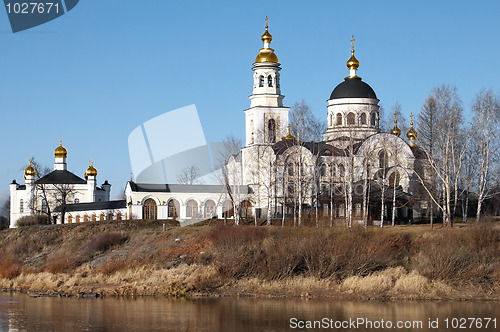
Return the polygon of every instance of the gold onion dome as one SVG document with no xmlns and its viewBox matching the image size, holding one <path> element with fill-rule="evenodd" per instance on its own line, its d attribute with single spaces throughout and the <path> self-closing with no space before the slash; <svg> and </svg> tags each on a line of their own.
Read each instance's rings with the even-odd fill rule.
<svg viewBox="0 0 500 332">
<path fill-rule="evenodd" d="M 412 142 L 413 141 L 418 137 L 418 133 L 416 131 L 413 127 L 413 115 L 412 112 L 410 116 L 411 118 L 411 122 L 410 124 L 411 126 L 407 134 L 407 138 Z"/>
<path fill-rule="evenodd" d="M 261 35 L 261 39 L 264 43 L 268 42 L 266 43 L 271 43 L 272 39 L 272 35 L 268 32 L 268 27 L 266 22 L 266 30 L 262 36 Z"/>
<path fill-rule="evenodd" d="M 407 134 L 408 139 L 413 140 L 414 140 L 418 137 L 418 133 L 415 131 L 413 127 L 411 127 Z"/>
<path fill-rule="evenodd" d="M 360 64 L 359 62 L 354 55 L 355 52 L 354 47 L 354 43 L 355 39 L 353 35 L 351 41 L 351 56 L 349 60 L 348 60 L 346 64 L 349 70 L 356 70 L 358 69 Z"/>
<path fill-rule="evenodd" d="M 394 125 L 393 129 L 389 132 L 392 134 L 398 137 L 401 135 L 401 131 L 397 126 L 397 122 L 396 115 L 397 117 L 397 112 L 395 112 L 394 115 L 395 116 L 394 121 Z"/>
<path fill-rule="evenodd" d="M 29 176 L 34 176 L 36 175 L 36 171 L 32 165 L 31 164 L 31 157 L 29 160 L 29 164 L 27 168 L 25 170 L 24 175 L 25 179 Z"/>
<path fill-rule="evenodd" d="M 394 135 L 399 137 L 401 134 L 401 130 L 397 127 L 396 122 L 393 128 L 390 133 Z"/>
<path fill-rule="evenodd" d="M 352 48 L 351 51 L 351 56 L 349 60 L 348 60 L 346 64 L 348 68 L 348 69 L 352 70 L 356 70 L 358 69 L 360 64 L 359 62 L 354 55 L 354 48 Z"/>
<path fill-rule="evenodd" d="M 290 124 L 288 124 L 288 131 L 287 136 L 283 137 L 282 136 L 282 140 L 294 140 L 295 138 L 295 137 L 291 135 L 290 128 Z"/>
<path fill-rule="evenodd" d="M 269 45 L 271 43 L 272 39 L 272 35 L 270 33 L 269 34 L 267 21 L 268 19 L 266 15 L 266 27 L 265 25 L 266 30 L 262 36 L 261 39 L 262 40 L 264 44 L 264 48 L 260 49 L 259 53 L 255 59 L 255 63 L 267 63 L 265 62 L 279 63 L 276 54 L 274 53 L 274 49 L 270 48 Z"/>
<path fill-rule="evenodd" d="M 62 140 L 60 140 L 60 145 L 55 149 L 54 154 L 55 158 L 66 158 L 67 156 L 67 151 L 62 145 Z"/>
<path fill-rule="evenodd" d="M 90 176 L 97 176 L 98 173 L 96 168 L 93 165 L 92 159 L 91 159 L 89 167 L 85 173 L 85 178 L 88 178 Z"/>
</svg>

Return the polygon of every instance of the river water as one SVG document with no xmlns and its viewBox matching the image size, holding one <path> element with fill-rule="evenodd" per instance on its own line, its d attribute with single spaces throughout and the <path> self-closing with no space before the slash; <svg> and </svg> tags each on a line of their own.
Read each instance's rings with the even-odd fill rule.
<svg viewBox="0 0 500 332">
<path fill-rule="evenodd" d="M 182 299 L 148 298 L 125 299 L 109 298 L 88 299 L 70 298 L 52 298 L 46 297 L 32 298 L 27 295 L 16 295 L 2 294 L 0 298 L 0 331 L 182 331 L 233 331 L 237 332 L 254 331 L 415 331 L 470 331 L 500 331 L 500 302 L 455 302 L 445 301 L 421 302 L 339 301 L 332 299 L 313 300 L 297 299 L 225 298 L 186 300 Z"/>
</svg>

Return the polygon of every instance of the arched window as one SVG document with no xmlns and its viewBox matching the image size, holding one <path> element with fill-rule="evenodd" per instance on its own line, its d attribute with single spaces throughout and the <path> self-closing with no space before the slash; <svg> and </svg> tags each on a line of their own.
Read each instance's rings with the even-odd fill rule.
<svg viewBox="0 0 500 332">
<path fill-rule="evenodd" d="M 84 222 L 88 222 L 88 215 L 84 215 L 83 220 Z"/>
<path fill-rule="evenodd" d="M 91 219 L 91 221 L 96 221 L 96 215 L 94 214 L 92 214 Z"/>
<path fill-rule="evenodd" d="M 367 123 L 367 118 L 365 113 L 362 113 L 360 117 L 360 124 L 362 125 L 366 125 Z"/>
<path fill-rule="evenodd" d="M 244 200 L 241 204 L 241 215 L 243 218 L 247 218 L 252 216 L 252 203 L 247 200 Z"/>
<path fill-rule="evenodd" d="M 375 126 L 376 124 L 376 115 L 377 114 L 373 113 L 371 115 L 371 126 Z"/>
<path fill-rule="evenodd" d="M 113 214 L 112 213 L 108 213 L 107 220 L 113 220 Z"/>
<path fill-rule="evenodd" d="M 400 185 L 400 181 L 401 179 L 399 173 L 396 171 L 389 176 L 389 185 L 392 186 L 398 186 Z"/>
<path fill-rule="evenodd" d="M 68 223 L 72 223 L 73 219 L 71 215 L 69 215 L 67 219 Z"/>
<path fill-rule="evenodd" d="M 223 206 L 223 210 L 222 217 L 225 218 L 230 218 L 234 216 L 234 208 L 232 202 L 229 200 L 228 200 L 224 202 Z"/>
<path fill-rule="evenodd" d="M 288 163 L 287 167 L 288 171 L 288 176 L 293 176 L 294 174 L 294 167 L 293 163 Z"/>
<path fill-rule="evenodd" d="M 167 214 L 168 218 L 176 218 L 180 215 L 178 214 L 179 210 L 179 204 L 177 200 L 173 199 L 169 200 L 167 205 L 168 207 L 168 212 Z"/>
<path fill-rule="evenodd" d="M 343 119 L 342 120 L 342 115 L 341 113 L 337 113 L 336 118 L 336 125 L 342 125 Z"/>
<path fill-rule="evenodd" d="M 378 155 L 379 161 L 379 168 L 384 168 L 388 167 L 388 165 L 387 154 L 385 150 L 381 150 Z"/>
<path fill-rule="evenodd" d="M 319 173 L 320 177 L 322 177 L 326 176 L 326 166 L 325 164 L 321 164 L 319 169 Z"/>
<path fill-rule="evenodd" d="M 41 209 L 43 213 L 47 213 L 48 212 L 48 208 L 47 201 L 43 198 L 42 197 L 41 208 Z"/>
<path fill-rule="evenodd" d="M 343 164 L 340 164 L 338 167 L 339 171 L 339 175 L 340 177 L 344 177 L 345 173 L 345 168 Z"/>
<path fill-rule="evenodd" d="M 75 219 L 75 222 L 78 223 L 80 222 L 80 217 L 78 214 Z"/>
<path fill-rule="evenodd" d="M 150 220 L 156 220 L 157 218 L 157 204 L 155 200 L 151 198 L 149 198 L 144 202 L 143 207 L 143 219 Z"/>
<path fill-rule="evenodd" d="M 81 201 L 77 198 L 74 199 L 74 204 L 77 204 Z"/>
<path fill-rule="evenodd" d="M 197 218 L 198 216 L 198 204 L 197 202 L 193 200 L 189 200 L 186 205 L 186 216 L 189 218 Z"/>
<path fill-rule="evenodd" d="M 23 199 L 21 199 L 19 205 L 19 212 L 22 213 L 24 212 L 24 204 Z"/>
<path fill-rule="evenodd" d="M 271 75 L 269 75 L 268 78 L 268 87 L 272 87 L 273 85 L 273 80 Z"/>
<path fill-rule="evenodd" d="M 205 218 L 209 218 L 215 215 L 216 213 L 216 207 L 215 203 L 211 200 L 209 200 L 205 202 L 204 216 Z"/>
<path fill-rule="evenodd" d="M 261 75 L 259 78 L 259 87 L 263 87 L 264 85 L 264 76 Z"/>
<path fill-rule="evenodd" d="M 331 179 L 335 178 L 336 176 L 336 172 L 335 165 L 332 163 L 330 166 L 330 175 Z"/>
<path fill-rule="evenodd" d="M 354 125 L 355 123 L 355 114 L 351 112 L 347 116 L 347 124 L 350 125 Z"/>
<path fill-rule="evenodd" d="M 104 221 L 105 220 L 105 216 L 104 213 L 101 213 L 99 219 L 100 221 Z"/>
<path fill-rule="evenodd" d="M 119 211 L 117 214 L 116 220 L 122 220 L 122 215 Z"/>
<path fill-rule="evenodd" d="M 328 125 L 328 126 L 332 126 L 333 124 L 333 115 L 331 114 L 329 114 L 328 120 L 329 118 Z"/>
<path fill-rule="evenodd" d="M 274 119 L 270 119 L 268 122 L 268 141 L 271 143 L 275 143 L 276 141 L 276 124 Z"/>
</svg>

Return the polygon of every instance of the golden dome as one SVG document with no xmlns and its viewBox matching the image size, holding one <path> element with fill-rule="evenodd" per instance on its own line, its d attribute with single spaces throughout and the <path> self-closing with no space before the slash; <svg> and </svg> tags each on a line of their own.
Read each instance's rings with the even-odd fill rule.
<svg viewBox="0 0 500 332">
<path fill-rule="evenodd" d="M 272 35 L 268 32 L 268 28 L 266 23 L 266 30 L 262 36 L 261 35 L 261 40 L 265 43 L 270 43 L 272 40 Z"/>
<path fill-rule="evenodd" d="M 413 115 L 412 112 L 410 116 L 411 118 L 411 122 L 410 124 L 411 126 L 407 134 L 407 137 L 410 141 L 410 146 L 415 146 L 414 140 L 415 142 L 416 138 L 417 140 L 418 134 L 414 128 L 413 127 Z"/>
<path fill-rule="evenodd" d="M 268 62 L 279 63 L 276 54 L 275 54 L 273 49 L 269 48 L 264 48 L 262 49 L 261 49 L 255 60 L 255 63 L 261 63 Z"/>
<path fill-rule="evenodd" d="M 407 134 L 408 139 L 413 140 L 414 140 L 418 137 L 418 133 L 415 131 L 413 127 L 411 127 Z"/>
<path fill-rule="evenodd" d="M 264 48 L 260 49 L 259 53 L 255 59 L 255 63 L 267 63 L 265 62 L 279 63 L 276 54 L 274 53 L 274 49 L 270 48 L 269 45 L 271 43 L 272 39 L 272 35 L 270 33 L 269 34 L 267 21 L 268 19 L 266 15 L 266 24 L 265 28 L 266 30 L 262 36 L 261 35 L 261 40 L 262 40 L 264 44 Z"/>
<path fill-rule="evenodd" d="M 351 51 L 351 56 L 349 60 L 348 60 L 346 64 L 349 69 L 352 70 L 352 69 L 356 70 L 358 69 L 360 64 L 358 60 L 355 58 L 354 53 L 355 52 L 353 48 Z"/>
<path fill-rule="evenodd" d="M 401 130 L 397 127 L 396 123 L 393 128 L 390 132 L 392 134 L 399 137 L 401 134 Z"/>
<path fill-rule="evenodd" d="M 31 162 L 31 157 L 29 160 L 29 164 L 27 168 L 25 169 L 24 176 L 25 180 L 27 176 L 35 176 L 36 174 L 36 170 L 32 167 Z"/>
<path fill-rule="evenodd" d="M 288 131 L 287 136 L 283 137 L 282 136 L 282 140 L 291 140 L 295 139 L 295 137 L 291 135 L 290 130 L 290 124 L 288 124 Z"/>
<path fill-rule="evenodd" d="M 60 140 L 60 145 L 55 149 L 54 154 L 55 158 L 66 158 L 67 156 L 67 151 L 62 145 L 62 140 Z"/>
<path fill-rule="evenodd" d="M 86 179 L 90 176 L 97 176 L 98 173 L 97 170 L 93 165 L 92 159 L 91 159 L 89 167 L 85 173 L 85 177 Z"/>
<path fill-rule="evenodd" d="M 395 111 L 394 116 L 394 126 L 390 133 L 398 137 L 401 135 L 401 131 L 397 126 L 397 111 Z"/>
</svg>

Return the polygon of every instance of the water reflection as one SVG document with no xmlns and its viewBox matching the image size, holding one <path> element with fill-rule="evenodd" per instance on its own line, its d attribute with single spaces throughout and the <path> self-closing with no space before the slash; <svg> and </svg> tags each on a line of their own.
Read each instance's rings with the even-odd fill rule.
<svg viewBox="0 0 500 332">
<path fill-rule="evenodd" d="M 443 318 L 464 317 L 500 317 L 500 304 L 495 302 L 365 302 L 324 300 L 278 299 L 237 299 L 233 298 L 186 300 L 176 300 L 160 298 L 118 299 L 111 298 L 97 299 L 55 298 L 31 298 L 25 295 L 0 295 L 0 330 L 5 331 L 180 331 L 280 331 L 303 330 L 290 328 L 290 318 L 296 318 L 302 321 L 312 321 L 327 318 L 336 321 L 346 321 L 350 319 L 365 318 L 372 321 L 422 321 L 422 328 L 390 329 L 396 331 L 441 331 L 428 328 L 428 319 L 440 318 L 440 327 L 444 327 Z M 336 331 L 365 331 L 371 329 L 331 328 Z M 306 329 L 312 331 L 326 329 Z M 494 330 L 492 324 L 488 330 Z"/>
</svg>

